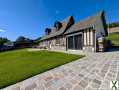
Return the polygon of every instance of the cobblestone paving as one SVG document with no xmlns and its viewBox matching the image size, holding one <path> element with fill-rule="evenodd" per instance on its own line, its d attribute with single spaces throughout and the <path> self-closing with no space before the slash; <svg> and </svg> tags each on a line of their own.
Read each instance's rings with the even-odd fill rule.
<svg viewBox="0 0 119 90">
<path fill-rule="evenodd" d="M 44 73 L 37 76 L 38 79 L 36 80 L 32 78 L 31 81 L 27 80 L 23 83 L 22 82 L 22 86 L 21 83 L 17 85 L 18 87 L 14 87 L 17 89 L 3 89 L 6 90 L 112 90 L 110 87 L 110 81 L 114 80 L 118 80 L 119 82 L 119 51 L 115 51 L 117 52 L 111 52 L 99 53 L 95 53 L 89 54 L 85 57 L 81 59 L 70 63 L 59 67 Z M 23 84 L 27 82 L 30 83 L 27 85 Z M 21 86 L 19 87 L 20 84 Z"/>
</svg>

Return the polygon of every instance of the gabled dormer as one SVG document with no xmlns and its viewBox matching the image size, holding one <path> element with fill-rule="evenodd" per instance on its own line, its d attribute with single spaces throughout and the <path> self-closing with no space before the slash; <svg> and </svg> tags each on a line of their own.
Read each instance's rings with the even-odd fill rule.
<svg viewBox="0 0 119 90">
<path fill-rule="evenodd" d="M 51 29 L 50 28 L 46 28 L 45 31 L 45 35 L 49 35 L 51 33 Z"/>
<path fill-rule="evenodd" d="M 74 20 L 72 16 L 68 16 L 65 20 L 61 21 L 57 21 L 55 22 L 53 27 L 50 29 L 51 28 L 46 28 L 45 31 L 45 36 L 40 40 L 45 40 L 51 38 L 59 36 L 64 35 L 64 34 L 67 30 L 68 29 L 74 24 Z"/>
<path fill-rule="evenodd" d="M 58 21 L 55 21 L 54 26 L 56 29 L 56 31 L 59 31 L 62 26 L 62 23 Z"/>
</svg>

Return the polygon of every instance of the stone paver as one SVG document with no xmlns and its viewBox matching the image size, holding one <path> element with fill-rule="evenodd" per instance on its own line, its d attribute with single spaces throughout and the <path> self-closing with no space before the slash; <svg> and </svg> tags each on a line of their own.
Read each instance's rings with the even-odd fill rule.
<svg viewBox="0 0 119 90">
<path fill-rule="evenodd" d="M 24 81 L 19 83 L 15 85 L 13 85 L 4 89 L 5 90 L 111 90 L 110 85 L 110 81 L 114 80 L 118 80 L 119 82 L 119 51 L 117 51 L 115 52 L 95 53 L 87 54 L 86 57 L 85 57 L 81 59 L 64 65 L 36 76 Z M 14 89 L 11 88 L 15 87 L 14 88 Z M 30 84 L 25 84 L 28 83 Z"/>
</svg>

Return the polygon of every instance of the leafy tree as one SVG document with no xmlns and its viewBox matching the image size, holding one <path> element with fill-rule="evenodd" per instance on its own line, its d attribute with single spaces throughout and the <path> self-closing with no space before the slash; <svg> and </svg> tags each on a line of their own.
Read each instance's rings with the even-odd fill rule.
<svg viewBox="0 0 119 90">
<path fill-rule="evenodd" d="M 38 45 L 40 43 L 41 37 L 39 37 L 33 41 L 33 45 Z"/>
<path fill-rule="evenodd" d="M 8 38 L 0 37 L 0 45 L 4 45 L 4 43 L 11 41 L 7 39 Z"/>
<path fill-rule="evenodd" d="M 119 27 L 119 22 L 114 22 L 107 25 L 109 26 L 107 27 L 111 28 L 115 27 Z"/>
<path fill-rule="evenodd" d="M 26 38 L 22 36 L 20 36 L 16 39 L 16 43 L 25 43 L 26 42 Z"/>
<path fill-rule="evenodd" d="M 32 40 L 23 36 L 20 36 L 16 39 L 15 44 L 17 47 L 28 47 L 32 45 Z"/>
</svg>

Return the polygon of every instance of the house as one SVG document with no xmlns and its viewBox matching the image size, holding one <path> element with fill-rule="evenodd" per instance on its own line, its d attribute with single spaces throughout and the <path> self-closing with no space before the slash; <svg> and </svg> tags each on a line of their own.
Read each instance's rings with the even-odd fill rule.
<svg viewBox="0 0 119 90">
<path fill-rule="evenodd" d="M 14 42 L 9 41 L 3 44 L 5 45 L 3 46 L 14 47 Z"/>
<path fill-rule="evenodd" d="M 114 27 L 108 28 L 108 33 L 119 33 L 119 25 L 118 27 Z"/>
<path fill-rule="evenodd" d="M 98 38 L 107 36 L 108 34 L 106 26 L 106 23 L 104 15 L 104 11 L 102 11 L 100 12 L 95 15 L 88 17 L 85 19 L 81 21 L 77 22 L 75 22 L 73 16 L 69 16 L 64 20 L 60 22 L 61 21 L 57 21 L 53 24 L 55 25 L 50 29 L 51 28 L 46 28 L 45 30 L 45 34 L 41 39 L 40 46 L 44 46 L 48 48 L 50 50 L 64 50 L 62 51 L 71 50 L 78 50 L 89 51 L 93 52 L 97 51 L 98 46 L 97 43 Z"/>
<path fill-rule="evenodd" d="M 7 42 L 2 45 L 0 45 L 0 51 L 4 51 L 11 50 L 15 49 L 14 44 L 13 42 L 9 41 Z"/>
</svg>

